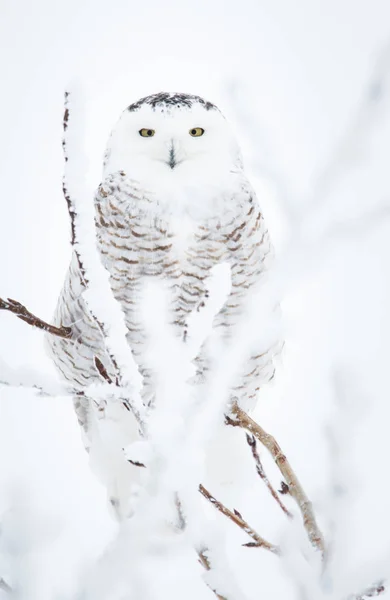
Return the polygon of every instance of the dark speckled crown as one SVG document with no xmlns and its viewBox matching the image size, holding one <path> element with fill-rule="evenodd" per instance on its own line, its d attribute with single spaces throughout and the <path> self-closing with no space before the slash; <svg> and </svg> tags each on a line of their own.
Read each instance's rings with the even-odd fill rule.
<svg viewBox="0 0 390 600">
<path fill-rule="evenodd" d="M 215 105 L 198 96 L 180 93 L 171 93 L 161 92 L 143 98 L 132 104 L 128 108 L 129 112 L 137 111 L 144 105 L 149 105 L 154 110 L 159 109 L 163 111 L 174 107 L 191 108 L 194 104 L 198 104 L 202 106 L 207 110 L 218 110 Z"/>
</svg>

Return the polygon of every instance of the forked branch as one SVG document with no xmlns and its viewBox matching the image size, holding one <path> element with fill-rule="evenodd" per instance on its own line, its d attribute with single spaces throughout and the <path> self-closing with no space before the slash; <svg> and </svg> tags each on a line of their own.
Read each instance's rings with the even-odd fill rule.
<svg viewBox="0 0 390 600">
<path fill-rule="evenodd" d="M 293 516 L 280 499 L 277 493 L 271 484 L 266 474 L 263 466 L 257 449 L 256 438 L 252 435 L 246 434 L 247 443 L 251 449 L 253 458 L 254 458 L 256 466 L 256 470 L 259 476 L 265 483 L 272 496 L 278 504 L 284 513 L 290 518 Z"/>
<path fill-rule="evenodd" d="M 226 420 L 229 425 L 242 427 L 251 433 L 270 453 L 286 481 L 289 493 L 296 502 L 302 514 L 304 526 L 306 530 L 311 543 L 324 557 L 325 549 L 325 542 L 321 531 L 318 526 L 312 506 L 289 462 L 274 437 L 269 434 L 235 403 L 232 408 L 231 413 L 234 415 L 235 419 L 228 417 Z"/>
</svg>

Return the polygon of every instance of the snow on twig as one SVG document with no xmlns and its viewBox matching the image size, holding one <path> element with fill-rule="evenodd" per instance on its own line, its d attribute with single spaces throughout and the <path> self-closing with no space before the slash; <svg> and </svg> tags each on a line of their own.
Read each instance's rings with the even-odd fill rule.
<svg viewBox="0 0 390 600">
<path fill-rule="evenodd" d="M 0 359 L 0 385 L 15 387 L 20 387 L 34 389 L 39 396 L 68 396 L 72 395 L 73 390 L 64 384 L 60 383 L 56 380 L 49 377 L 38 372 L 33 372 L 29 369 L 25 368 L 14 369 L 8 366 L 5 362 Z"/>
<path fill-rule="evenodd" d="M 356 595 L 351 595 L 345 600 L 365 600 L 369 598 L 377 597 L 386 591 L 385 586 L 383 582 L 380 582 L 371 586 L 362 592 Z"/>
<path fill-rule="evenodd" d="M 211 569 L 210 562 L 206 554 L 207 550 L 203 549 L 198 552 L 199 560 L 200 564 L 208 571 L 212 570 Z M 211 588 L 214 593 L 218 599 L 219 600 L 227 600 L 224 596 L 220 595 L 216 590 L 216 589 Z"/>
<path fill-rule="evenodd" d="M 143 425 L 145 410 L 141 396 L 143 380 L 126 339 L 127 332 L 123 311 L 113 295 L 109 280 L 109 274 L 101 262 L 96 243 L 94 216 L 93 192 L 86 187 L 85 180 L 87 169 L 87 161 L 83 150 L 85 116 L 83 99 L 80 91 L 75 87 L 70 91 L 65 92 L 64 129 L 63 147 L 65 160 L 64 183 L 63 187 L 71 222 L 73 247 L 79 262 L 80 269 L 86 288 L 82 295 L 102 334 L 108 355 L 118 375 L 120 386 L 126 390 L 129 404 L 139 423 Z"/>
<path fill-rule="evenodd" d="M 232 512 L 220 502 L 200 483 L 199 490 L 200 492 L 216 509 L 227 517 L 252 538 L 256 547 L 261 547 L 268 550 L 273 553 L 279 555 L 280 553 L 280 549 L 266 540 L 255 531 L 242 517 L 238 511 Z"/>
</svg>

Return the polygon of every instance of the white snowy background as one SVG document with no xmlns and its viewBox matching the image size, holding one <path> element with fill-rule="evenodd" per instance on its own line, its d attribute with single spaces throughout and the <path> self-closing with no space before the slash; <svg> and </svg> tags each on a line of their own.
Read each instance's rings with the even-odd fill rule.
<svg viewBox="0 0 390 600">
<path fill-rule="evenodd" d="M 301 266 L 296 272 L 291 261 L 285 278 L 283 308 L 286 346 L 275 384 L 261 393 L 255 418 L 277 438 L 313 501 L 322 527 L 332 541 L 329 575 L 320 589 L 306 576 L 304 564 L 293 556 L 282 560 L 260 549 L 240 548 L 247 539 L 226 520 L 236 579 L 246 599 L 342 598 L 390 575 L 390 538 L 388 462 L 390 450 L 388 394 L 390 306 L 390 59 L 386 47 L 390 39 L 390 6 L 387 0 L 251 0 L 144 1 L 0 1 L 1 88 L 0 103 L 0 297 L 16 298 L 49 322 L 70 258 L 68 214 L 62 194 L 62 108 L 64 87 L 75 77 L 83 79 L 88 113 L 86 145 L 90 163 L 89 182 L 99 183 L 103 150 L 110 130 L 124 107 L 142 96 L 162 90 L 195 93 L 216 103 L 235 127 L 276 246 L 282 256 L 303 217 L 307 252 L 297 256 Z M 85 579 L 94 580 L 93 564 L 117 534 L 117 527 L 107 510 L 106 492 L 90 471 L 70 399 L 37 397 L 26 390 L 0 387 L 0 577 L 18 582 L 20 597 L 31 600 L 74 599 Z M 138 565 L 117 542 L 114 557 L 106 560 L 108 583 L 116 569 L 138 568 L 139 579 L 149 582 L 139 598 L 214 598 L 212 592 L 197 579 L 201 569 L 183 553 Z M 22 376 L 33 370 L 54 375 L 44 351 L 42 335 L 7 313 L 0 313 L 0 374 Z M 290 534 L 280 511 L 255 477 L 249 478 L 252 460 L 243 440 L 241 461 L 248 480 L 239 509 L 260 534 L 275 543 L 289 542 Z M 91 597 L 105 598 L 101 581 Z M 276 484 L 281 479 L 263 455 Z"/>
</svg>

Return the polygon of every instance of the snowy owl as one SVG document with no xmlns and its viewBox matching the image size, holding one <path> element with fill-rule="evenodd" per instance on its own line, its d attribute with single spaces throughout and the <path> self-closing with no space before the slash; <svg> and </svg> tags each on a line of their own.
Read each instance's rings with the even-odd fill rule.
<svg viewBox="0 0 390 600">
<path fill-rule="evenodd" d="M 146 337 L 139 309 L 142 286 L 146 278 L 159 278 L 169 287 L 171 322 L 177 334 L 186 343 L 187 319 L 192 312 L 202 306 L 207 296 L 207 281 L 213 266 L 224 263 L 230 265 L 231 289 L 222 308 L 215 317 L 213 327 L 227 337 L 243 311 L 246 300 L 268 266 L 273 253 L 271 242 L 255 193 L 245 175 L 239 147 L 226 120 L 217 107 L 198 96 L 183 94 L 158 93 L 139 100 L 125 110 L 111 133 L 105 157 L 102 182 L 98 187 L 94 199 L 97 244 L 101 259 L 109 274 L 113 294 L 123 309 L 128 330 L 127 339 L 144 380 L 143 401 L 152 406 L 154 397 L 153 371 L 148 364 L 145 351 Z M 74 387 L 81 390 L 99 377 L 94 361 L 97 356 L 110 374 L 110 364 L 106 356 L 100 331 L 91 317 L 82 296 L 84 282 L 74 255 L 55 312 L 55 324 L 73 327 L 73 340 L 51 337 L 48 341 L 56 367 Z M 253 402 L 260 386 L 271 379 L 274 373 L 272 350 L 252 352 L 230 395 L 246 406 Z M 84 397 L 76 397 L 74 403 L 78 418 L 86 435 L 87 443 L 91 446 L 95 430 L 93 411 Z M 112 419 L 123 426 L 123 440 L 115 429 L 116 442 L 110 446 L 110 452 L 120 454 L 128 436 L 125 424 L 133 417 L 122 406 Z M 199 354 L 197 361 L 199 375 L 207 373 L 207 360 Z"/>
</svg>

